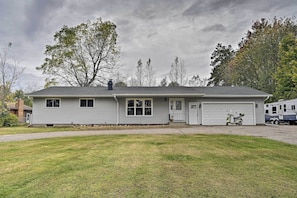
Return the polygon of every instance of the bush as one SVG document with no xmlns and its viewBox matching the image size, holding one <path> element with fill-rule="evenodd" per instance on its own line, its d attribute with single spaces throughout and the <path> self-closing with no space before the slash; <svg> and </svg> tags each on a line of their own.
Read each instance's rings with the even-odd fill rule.
<svg viewBox="0 0 297 198">
<path fill-rule="evenodd" d="M 18 123 L 18 117 L 16 115 L 9 113 L 7 114 L 2 114 L 0 117 L 0 126 L 16 126 Z"/>
</svg>

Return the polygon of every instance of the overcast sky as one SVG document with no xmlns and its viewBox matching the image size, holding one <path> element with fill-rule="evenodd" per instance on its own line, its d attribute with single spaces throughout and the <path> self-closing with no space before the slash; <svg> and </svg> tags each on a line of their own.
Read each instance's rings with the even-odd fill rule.
<svg viewBox="0 0 297 198">
<path fill-rule="evenodd" d="M 202 77 L 210 77 L 210 56 L 217 43 L 230 44 L 235 48 L 245 34 L 251 27 L 254 21 L 263 18 L 268 19 L 297 16 L 297 0 L 291 0 L 0 0 L 0 50 L 7 46 L 8 42 L 12 42 L 11 57 L 19 61 L 19 66 L 26 68 L 19 86 L 24 89 L 33 85 L 35 89 L 43 87 L 45 77 L 34 68 L 43 64 L 45 47 L 48 44 L 53 44 L 53 35 L 65 25 L 70 26 L 75 26 L 88 20 L 94 20 L 100 17 L 104 20 L 109 20 L 117 24 L 118 42 L 121 49 L 121 74 L 134 75 L 136 66 L 140 58 L 144 64 L 150 57 L 159 80 L 169 73 L 170 67 L 176 56 L 184 60 L 188 77 L 198 74 Z"/>
</svg>

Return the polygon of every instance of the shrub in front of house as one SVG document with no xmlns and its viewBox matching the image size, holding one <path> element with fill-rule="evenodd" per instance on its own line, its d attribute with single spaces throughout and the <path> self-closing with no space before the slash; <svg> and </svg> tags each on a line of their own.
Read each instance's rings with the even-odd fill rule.
<svg viewBox="0 0 297 198">
<path fill-rule="evenodd" d="M 0 116 L 0 126 L 14 126 L 18 125 L 18 119 L 16 115 L 9 113 L 2 113 Z"/>
</svg>

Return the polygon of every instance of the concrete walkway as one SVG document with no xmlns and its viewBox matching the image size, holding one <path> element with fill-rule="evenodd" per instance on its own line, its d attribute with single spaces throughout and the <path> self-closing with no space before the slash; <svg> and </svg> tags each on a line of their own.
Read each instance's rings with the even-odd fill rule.
<svg viewBox="0 0 297 198">
<path fill-rule="evenodd" d="M 280 141 L 291 144 L 297 144 L 297 126 L 286 126 L 269 125 L 267 126 L 199 126 L 183 128 L 156 128 L 138 129 L 116 130 L 107 130 L 85 131 L 50 132 L 44 133 L 21 134 L 7 135 L 0 135 L 0 142 L 6 142 L 19 141 L 49 138 L 65 137 L 82 136 L 106 135 L 129 134 L 185 134 L 230 134 L 239 135 L 254 136 L 266 138 L 275 140 Z"/>
</svg>

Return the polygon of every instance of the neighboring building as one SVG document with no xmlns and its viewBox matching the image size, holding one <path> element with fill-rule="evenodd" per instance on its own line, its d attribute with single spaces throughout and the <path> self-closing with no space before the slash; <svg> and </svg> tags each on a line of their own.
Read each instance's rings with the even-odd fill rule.
<svg viewBox="0 0 297 198">
<path fill-rule="evenodd" d="M 23 100 L 19 99 L 16 103 L 12 103 L 8 104 L 8 109 L 10 113 L 15 114 L 18 118 L 20 123 L 21 122 L 25 122 L 29 121 L 30 117 L 30 116 L 32 113 L 32 107 L 25 105 Z"/>
<path fill-rule="evenodd" d="M 291 100 L 281 100 L 277 102 L 269 103 L 265 104 L 265 121 L 268 122 L 278 123 L 281 122 L 286 122 L 290 124 L 297 124 L 297 99 L 293 99 Z"/>
<path fill-rule="evenodd" d="M 52 87 L 31 93 L 29 96 L 33 97 L 33 114 L 31 120 L 33 125 L 56 125 L 89 124 L 99 125 L 104 124 L 112 125 L 125 124 L 168 124 L 172 122 L 180 122 L 192 125 L 226 125 L 227 114 L 231 113 L 235 116 L 244 113 L 243 121 L 243 125 L 265 124 L 264 113 L 264 102 L 270 95 L 261 91 L 246 87 L 113 87 L 111 82 L 108 87 Z"/>
</svg>

